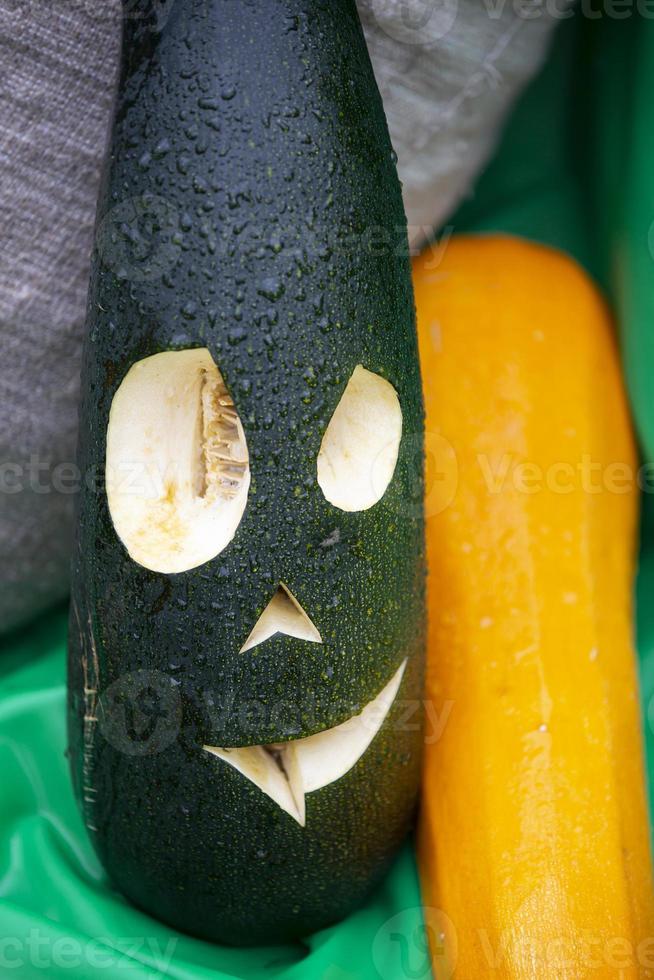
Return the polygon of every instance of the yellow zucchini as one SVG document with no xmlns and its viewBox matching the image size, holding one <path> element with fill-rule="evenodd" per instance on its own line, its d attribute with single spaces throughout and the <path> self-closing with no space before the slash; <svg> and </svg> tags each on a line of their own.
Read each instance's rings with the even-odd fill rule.
<svg viewBox="0 0 654 980">
<path fill-rule="evenodd" d="M 436 266 L 428 252 L 415 262 L 414 271 L 426 405 L 429 594 L 428 731 L 418 851 L 424 901 L 434 922 L 447 921 L 444 951 L 439 928 L 430 930 L 433 955 L 456 980 L 573 980 L 654 977 L 654 898 L 637 679 L 633 642 L 632 590 L 638 510 L 637 459 L 610 317 L 598 292 L 576 263 L 558 252 L 517 239 L 497 236 L 453 238 Z"/>
</svg>

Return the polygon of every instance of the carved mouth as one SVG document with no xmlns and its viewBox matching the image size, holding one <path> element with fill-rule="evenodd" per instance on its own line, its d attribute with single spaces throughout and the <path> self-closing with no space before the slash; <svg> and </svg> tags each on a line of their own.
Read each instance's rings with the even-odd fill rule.
<svg viewBox="0 0 654 980">
<path fill-rule="evenodd" d="M 306 820 L 305 796 L 338 780 L 354 766 L 366 751 L 384 722 L 396 697 L 406 666 L 406 659 L 381 692 L 358 714 L 337 726 L 304 738 L 282 743 L 226 748 L 204 745 L 204 749 L 231 766 L 268 796 L 303 827 Z"/>
</svg>

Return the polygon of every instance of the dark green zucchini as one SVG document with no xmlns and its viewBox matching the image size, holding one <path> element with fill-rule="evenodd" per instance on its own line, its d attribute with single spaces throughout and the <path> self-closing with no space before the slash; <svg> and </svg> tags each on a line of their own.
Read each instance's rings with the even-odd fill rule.
<svg viewBox="0 0 654 980">
<path fill-rule="evenodd" d="M 301 935 L 335 921 L 361 902 L 383 873 L 411 824 L 420 772 L 420 715 L 424 641 L 422 405 L 404 214 L 386 124 L 353 0 L 139 0 L 126 4 L 123 60 L 110 150 L 99 207 L 84 358 L 79 460 L 86 478 L 79 505 L 70 636 L 70 755 L 75 789 L 94 845 L 111 878 L 136 904 L 182 930 L 225 943 L 262 943 Z M 357 717 L 385 689 L 386 704 L 364 724 Z"/>
</svg>

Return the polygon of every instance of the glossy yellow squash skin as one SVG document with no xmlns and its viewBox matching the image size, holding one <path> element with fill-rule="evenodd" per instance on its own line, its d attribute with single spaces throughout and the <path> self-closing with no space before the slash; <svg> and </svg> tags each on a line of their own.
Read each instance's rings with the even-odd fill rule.
<svg viewBox="0 0 654 980">
<path fill-rule="evenodd" d="M 428 728 L 418 854 L 436 977 L 464 980 L 574 980 L 654 977 L 654 897 L 633 632 L 632 592 L 638 508 L 637 459 L 610 317 L 598 292 L 574 261 L 552 250 L 509 237 L 462 237 L 451 240 L 439 257 L 427 252 L 413 264 L 426 406 L 429 591 Z"/>
</svg>

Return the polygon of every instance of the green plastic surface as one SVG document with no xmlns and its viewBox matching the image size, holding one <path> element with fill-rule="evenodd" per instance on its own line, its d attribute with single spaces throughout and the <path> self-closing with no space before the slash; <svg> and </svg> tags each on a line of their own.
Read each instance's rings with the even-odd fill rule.
<svg viewBox="0 0 654 980">
<path fill-rule="evenodd" d="M 60 610 L 0 644 L 0 977 L 89 979 L 97 977 L 249 978 L 270 977 L 291 980 L 428 980 L 430 969 L 424 943 L 417 876 L 410 844 L 403 850 L 391 874 L 366 907 L 341 924 L 294 946 L 239 951 L 217 947 L 177 934 L 139 912 L 108 887 L 89 844 L 73 800 L 64 753 L 64 674 L 65 612 Z M 570 251 L 614 294 L 620 315 L 629 379 L 642 440 L 650 457 L 654 459 L 654 388 L 648 376 L 654 353 L 654 274 L 649 232 L 654 215 L 654 24 L 632 16 L 630 20 L 564 21 L 548 65 L 515 110 L 499 152 L 447 231 L 506 231 L 534 238 Z M 644 498 L 643 545 L 638 583 L 638 632 L 645 727 L 648 739 L 650 787 L 654 782 L 654 506 L 651 495 Z"/>
</svg>

